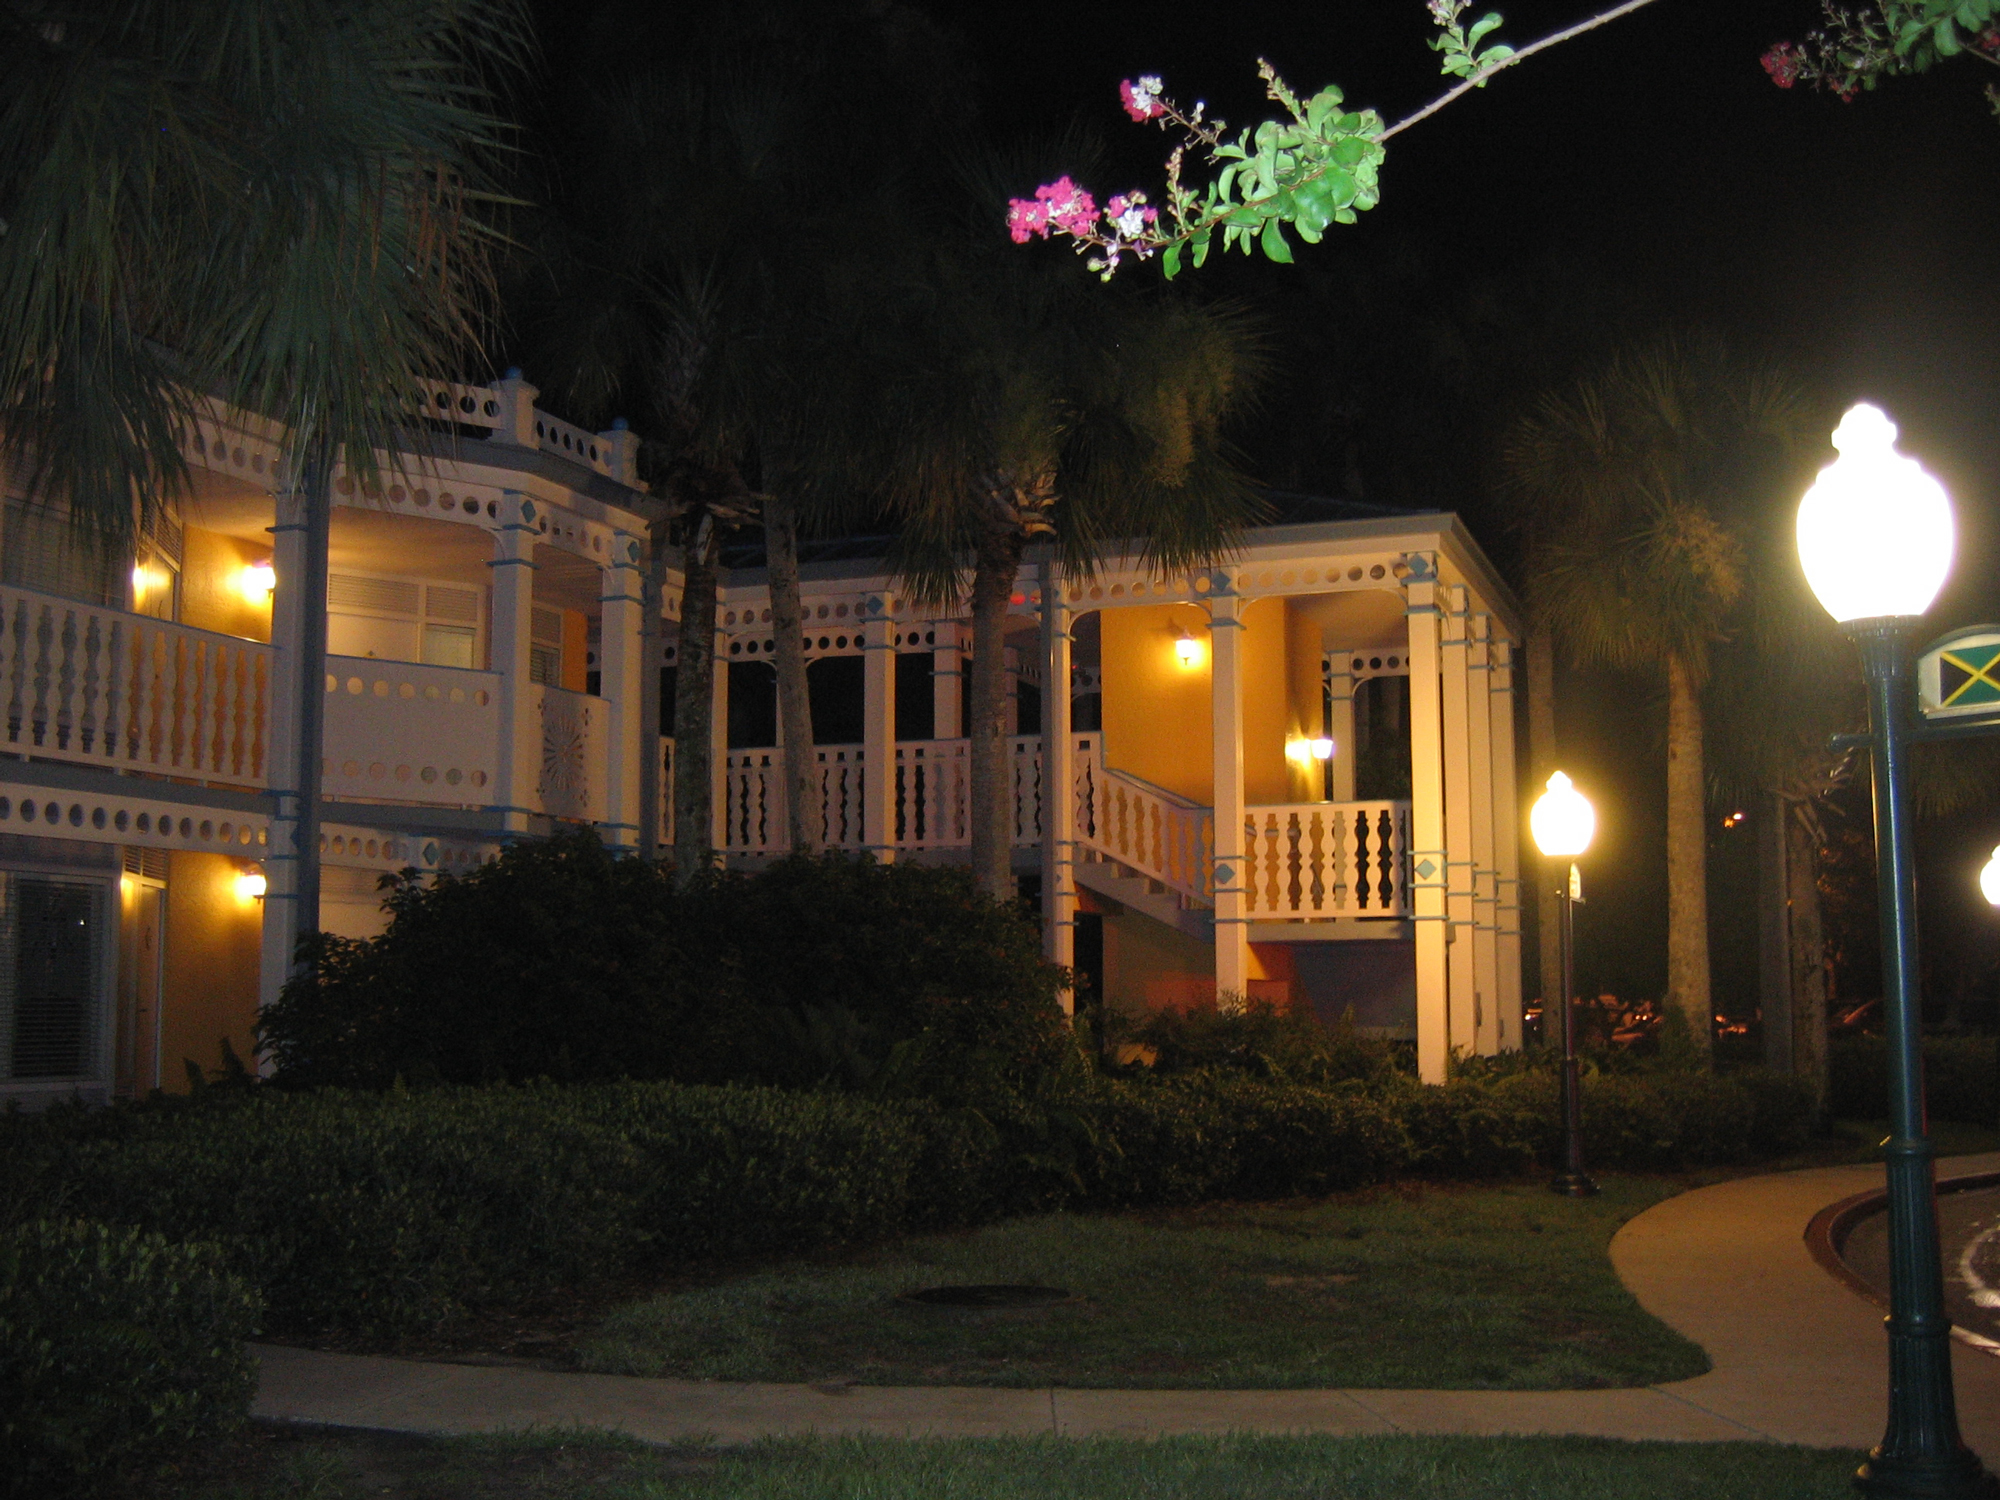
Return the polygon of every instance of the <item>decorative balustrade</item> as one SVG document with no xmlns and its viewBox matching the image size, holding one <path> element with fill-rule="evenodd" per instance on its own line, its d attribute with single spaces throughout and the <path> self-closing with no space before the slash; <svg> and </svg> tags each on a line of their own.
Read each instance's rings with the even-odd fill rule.
<svg viewBox="0 0 2000 1500">
<path fill-rule="evenodd" d="M 1201 904 L 1213 901 L 1213 811 L 1124 772 L 1102 767 L 1093 741 L 1090 755 L 1078 754 L 1079 780 L 1088 775 L 1090 792 L 1088 811 L 1079 805 L 1078 838 L 1097 851 Z"/>
<path fill-rule="evenodd" d="M 492 802 L 500 745 L 499 674 L 376 659 L 329 656 L 327 660 L 323 788 L 330 795 L 413 802 L 483 806 Z"/>
<path fill-rule="evenodd" d="M 1326 920 L 1335 918 L 1404 916 L 1409 913 L 1408 862 L 1409 802 L 1358 802 L 1252 806 L 1246 810 L 1246 911 L 1265 920 Z"/>
<path fill-rule="evenodd" d="M 621 429 L 597 435 L 532 406 L 533 388 L 517 380 L 504 380 L 487 387 L 433 380 L 416 381 L 411 398 L 414 409 L 426 419 L 489 431 L 495 441 L 534 448 L 569 459 L 624 484 L 636 484 L 637 437 Z"/>
<path fill-rule="evenodd" d="M 0 590 L 0 691 L 5 697 L 5 747 L 30 756 L 246 786 L 264 784 L 271 653 L 266 646 L 145 617 L 12 589 Z"/>
</svg>

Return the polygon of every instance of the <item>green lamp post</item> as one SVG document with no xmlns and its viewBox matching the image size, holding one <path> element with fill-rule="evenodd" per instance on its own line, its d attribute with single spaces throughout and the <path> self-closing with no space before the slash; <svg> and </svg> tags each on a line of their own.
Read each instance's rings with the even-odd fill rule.
<svg viewBox="0 0 2000 1500">
<path fill-rule="evenodd" d="M 1566 861 L 1567 873 L 1554 889 L 1560 912 L 1559 926 L 1561 994 L 1559 998 L 1563 1055 L 1561 1093 L 1565 1145 L 1563 1169 L 1551 1183 L 1552 1190 L 1567 1197 L 1595 1196 L 1599 1189 L 1583 1168 L 1579 1065 L 1576 1047 L 1573 968 L 1574 909 L 1582 900 L 1580 872 L 1575 860 L 1587 850 L 1595 832 L 1595 810 L 1563 771 L 1555 771 L 1530 813 L 1531 834 L 1548 864 L 1559 869 Z"/>
<path fill-rule="evenodd" d="M 1832 437 L 1841 457 L 1820 474 L 1798 507 L 1797 538 L 1800 561 L 1815 595 L 1860 651 L 1868 686 L 1882 959 L 1889 1048 L 1891 1136 L 1885 1147 L 1891 1268 L 1889 1340 L 1889 1411 L 1885 1435 L 1856 1476 L 1857 1487 L 1873 1495 L 1991 1500 L 2000 1489 L 1959 1435 L 1952 1376 L 1950 1325 L 1944 1312 L 1932 1145 L 1927 1134 L 1922 1070 L 1912 822 L 1907 781 L 1912 677 L 1908 649 L 1910 633 L 1933 602 L 1950 568 L 1955 535 L 1950 504 L 1938 481 L 1893 448 L 1897 429 L 1878 408 L 1859 404 L 1848 412 Z"/>
</svg>

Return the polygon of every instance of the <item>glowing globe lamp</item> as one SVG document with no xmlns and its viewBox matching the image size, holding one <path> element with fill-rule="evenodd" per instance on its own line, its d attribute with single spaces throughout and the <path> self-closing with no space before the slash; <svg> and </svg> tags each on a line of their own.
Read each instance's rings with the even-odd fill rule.
<svg viewBox="0 0 2000 1500">
<path fill-rule="evenodd" d="M 1530 813 L 1530 827 L 1535 842 L 1542 855 L 1553 858 L 1573 858 L 1587 851 L 1594 834 L 1595 816 L 1591 803 L 1576 789 L 1568 776 L 1558 770 L 1550 777 L 1544 795 L 1536 801 Z"/>
<path fill-rule="evenodd" d="M 1954 550 L 1954 524 L 1950 503 L 1942 486 L 1915 460 L 1895 451 L 1896 427 L 1879 408 L 1862 403 L 1849 410 L 1832 436 L 1840 458 L 1822 471 L 1799 505 L 1796 524 L 1799 559 L 1814 594 L 1837 622 L 1920 616 L 1928 610 L 1949 572 Z"/>
<path fill-rule="evenodd" d="M 2000 907 L 2000 847 L 1996 847 L 1991 858 L 1981 871 L 1979 881 L 1981 892 L 1990 904 Z"/>
</svg>

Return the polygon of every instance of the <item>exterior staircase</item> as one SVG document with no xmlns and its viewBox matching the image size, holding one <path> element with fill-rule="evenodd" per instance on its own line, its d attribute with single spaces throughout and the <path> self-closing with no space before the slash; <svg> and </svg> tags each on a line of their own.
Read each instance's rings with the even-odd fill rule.
<svg viewBox="0 0 2000 1500">
<path fill-rule="evenodd" d="M 1213 942 L 1213 908 L 1086 845 L 1080 846 L 1073 872 L 1078 884 L 1131 910 L 1137 911 L 1204 943 Z"/>
</svg>

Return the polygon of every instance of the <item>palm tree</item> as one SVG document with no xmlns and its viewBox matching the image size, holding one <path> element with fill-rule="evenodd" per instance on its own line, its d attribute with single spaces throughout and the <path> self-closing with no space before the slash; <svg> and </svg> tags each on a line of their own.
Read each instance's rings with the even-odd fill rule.
<svg viewBox="0 0 2000 1500">
<path fill-rule="evenodd" d="M 1006 738 L 1005 624 L 1020 564 L 1030 543 L 1046 540 L 1066 574 L 1087 574 L 1112 547 L 1137 543 L 1146 559 L 1168 571 L 1223 555 L 1240 527 L 1260 515 L 1260 502 L 1229 458 L 1223 427 L 1242 407 L 1262 365 L 1258 338 L 1240 310 L 1120 296 L 1082 281 L 1061 260 L 990 251 L 990 205 L 1004 200 L 995 185 L 1023 177 L 1007 164 L 987 162 L 962 169 L 958 188 L 973 209 L 959 235 L 938 231 L 924 260 L 903 279 L 903 305 L 877 319 L 877 336 L 914 351 L 879 397 L 894 409 L 896 452 L 884 458 L 882 494 L 899 526 L 895 564 L 920 601 L 950 608 L 969 598 L 974 650 L 969 688 L 971 864 L 977 885 L 994 898 L 1013 899 L 1011 769 Z"/>
<path fill-rule="evenodd" d="M 189 473 L 178 442 L 199 396 L 215 391 L 286 426 L 307 524 L 307 575 L 280 583 L 300 590 L 306 609 L 298 764 L 290 770 L 296 850 L 317 849 L 326 551 L 332 467 L 341 460 L 365 479 L 408 426 L 411 377 L 451 377 L 478 344 L 493 278 L 495 154 L 507 143 L 493 90 L 531 51 L 519 0 L 3 0 L 0 21 L 0 454 L 101 547 L 128 545 L 143 513 L 186 487 Z M 299 931 L 318 928 L 318 863 L 299 859 Z"/>
<path fill-rule="evenodd" d="M 1718 648 L 1740 624 L 1758 581 L 1746 554 L 1746 527 L 1790 493 L 1776 482 L 1813 430 L 1814 405 L 1793 382 L 1769 368 L 1738 359 L 1710 339 L 1665 340 L 1622 353 L 1601 370 L 1543 398 L 1514 428 L 1504 447 L 1506 482 L 1517 502 L 1534 508 L 1538 524 L 1527 568 L 1530 609 L 1562 649 L 1579 662 L 1657 674 L 1667 691 L 1668 1010 L 1684 1021 L 1689 1045 L 1704 1059 L 1711 1050 L 1712 1019 L 1707 930 L 1703 695 Z"/>
</svg>

